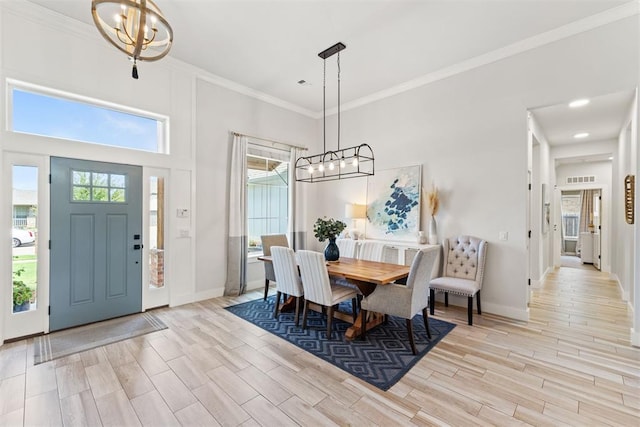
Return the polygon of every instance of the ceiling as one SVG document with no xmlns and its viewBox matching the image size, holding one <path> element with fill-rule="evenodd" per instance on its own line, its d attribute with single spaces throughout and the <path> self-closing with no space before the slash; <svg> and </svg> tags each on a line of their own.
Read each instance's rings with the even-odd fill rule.
<svg viewBox="0 0 640 427">
<path fill-rule="evenodd" d="M 174 43 L 169 56 L 199 68 L 213 76 L 223 78 L 257 93 L 265 95 L 313 117 L 321 116 L 323 107 L 322 100 L 323 65 L 318 53 L 340 41 L 348 46 L 341 54 L 341 105 L 363 103 L 384 91 L 394 94 L 394 88 L 467 61 L 633 1 L 625 0 L 412 0 L 154 0 L 174 29 Z M 617 138 L 634 93 L 630 91 L 592 98 L 590 105 L 573 110 L 566 104 L 537 108 L 532 111 L 550 145 L 576 144 L 573 134 L 584 131 L 591 135 L 579 143 Z M 90 0 L 28 0 L 46 8 L 93 26 Z M 329 112 L 337 106 L 337 55 L 327 59 L 326 107 Z M 564 159 L 564 162 L 607 161 L 608 155 Z M 152 71 L 153 63 L 138 64 L 142 78 Z M 122 73 L 129 73 L 129 66 L 123 65 Z"/>
<path fill-rule="evenodd" d="M 616 139 L 621 131 L 624 124 L 624 120 L 629 110 L 634 94 L 633 90 L 621 92 L 590 98 L 590 103 L 582 107 L 570 108 L 568 103 L 575 100 L 569 100 L 565 103 L 531 110 L 534 117 L 540 126 L 550 146 L 555 146 L 578 143 Z M 585 131 L 590 136 L 577 140 L 574 135 Z"/>
<path fill-rule="evenodd" d="M 354 102 L 421 77 L 624 4 L 630 0 L 470 0 L 444 1 L 368 0 L 154 0 L 174 29 L 174 44 L 169 56 L 193 65 L 210 73 L 272 97 L 316 115 L 322 112 L 322 61 L 316 54 L 339 41 L 348 46 L 341 54 L 341 104 Z M 31 2 L 93 26 L 90 0 L 31 0 Z M 334 57 L 327 59 L 327 110 L 336 106 L 337 66 Z M 138 64 L 141 79 L 152 70 L 153 63 Z M 122 73 L 130 73 L 129 66 L 123 65 Z M 298 84 L 298 80 L 307 80 L 307 85 Z"/>
</svg>

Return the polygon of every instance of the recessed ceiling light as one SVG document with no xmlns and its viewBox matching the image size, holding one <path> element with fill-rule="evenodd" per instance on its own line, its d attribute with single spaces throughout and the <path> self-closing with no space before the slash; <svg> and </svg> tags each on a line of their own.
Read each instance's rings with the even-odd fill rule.
<svg viewBox="0 0 640 427">
<path fill-rule="evenodd" d="M 588 99 L 577 99 L 579 100 L 572 101 L 569 105 L 569 107 L 574 108 L 576 108 L 584 106 L 590 103 L 590 100 Z"/>
<path fill-rule="evenodd" d="M 582 132 L 580 133 L 576 133 L 574 136 L 574 138 L 578 139 L 582 139 L 588 137 L 589 135 L 590 134 L 586 132 Z"/>
</svg>

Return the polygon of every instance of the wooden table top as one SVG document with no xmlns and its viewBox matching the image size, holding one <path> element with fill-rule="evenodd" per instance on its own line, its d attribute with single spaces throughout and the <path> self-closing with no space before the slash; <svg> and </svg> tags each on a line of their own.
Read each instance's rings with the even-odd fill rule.
<svg viewBox="0 0 640 427">
<path fill-rule="evenodd" d="M 410 268 L 409 266 L 350 258 L 344 257 L 340 257 L 338 261 L 334 262 L 327 262 L 327 269 L 329 274 L 335 276 L 340 276 L 349 279 L 381 285 L 390 283 L 396 280 L 404 278 L 408 276 Z M 257 258 L 263 261 L 272 262 L 271 256 L 261 256 Z"/>
</svg>

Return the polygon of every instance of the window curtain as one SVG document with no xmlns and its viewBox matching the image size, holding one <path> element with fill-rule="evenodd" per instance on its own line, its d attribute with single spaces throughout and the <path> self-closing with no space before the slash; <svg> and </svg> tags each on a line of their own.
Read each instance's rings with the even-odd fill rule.
<svg viewBox="0 0 640 427">
<path fill-rule="evenodd" d="M 246 218 L 247 194 L 247 175 L 246 171 L 247 157 L 247 137 L 234 134 L 233 138 L 230 169 L 228 214 L 229 222 L 227 263 L 227 277 L 224 295 L 233 296 L 239 295 L 245 292 L 247 284 L 247 224 Z"/>
<path fill-rule="evenodd" d="M 290 153 L 289 166 L 289 214 L 288 212 L 289 221 L 288 228 L 289 240 L 291 247 L 295 250 L 305 249 L 305 233 L 299 230 L 300 222 L 297 218 L 296 212 L 297 200 L 297 189 L 298 185 L 296 181 L 296 173 L 295 169 L 296 161 L 301 155 L 301 150 L 291 147 Z"/>
<path fill-rule="evenodd" d="M 581 190 L 581 205 L 580 216 L 579 229 L 578 244 L 581 249 L 581 233 L 585 232 L 589 232 L 589 225 L 592 224 L 593 218 L 593 200 L 597 190 Z"/>
</svg>

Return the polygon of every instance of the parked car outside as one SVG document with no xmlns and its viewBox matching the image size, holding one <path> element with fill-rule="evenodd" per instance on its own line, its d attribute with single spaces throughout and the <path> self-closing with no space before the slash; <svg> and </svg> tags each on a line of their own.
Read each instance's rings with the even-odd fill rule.
<svg viewBox="0 0 640 427">
<path fill-rule="evenodd" d="M 35 235 L 33 231 L 19 229 L 13 228 L 12 231 L 12 247 L 18 247 L 24 244 L 31 243 L 35 242 Z"/>
</svg>

